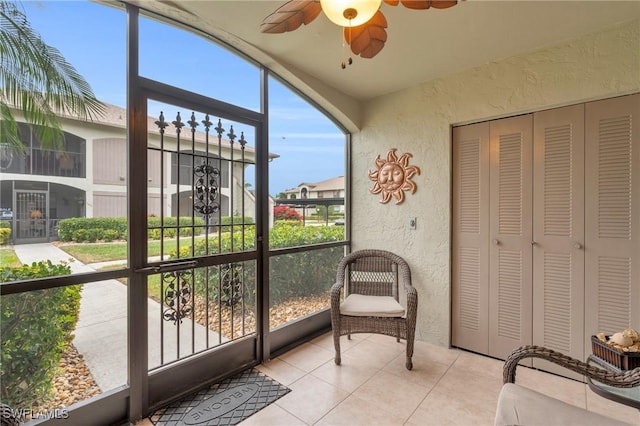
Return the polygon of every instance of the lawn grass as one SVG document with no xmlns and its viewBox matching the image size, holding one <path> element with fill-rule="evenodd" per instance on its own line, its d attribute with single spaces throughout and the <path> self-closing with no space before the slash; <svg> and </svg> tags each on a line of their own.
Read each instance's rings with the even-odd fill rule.
<svg viewBox="0 0 640 426">
<path fill-rule="evenodd" d="M 121 243 L 89 243 L 67 244 L 61 245 L 58 247 L 85 264 L 118 260 L 127 260 L 127 242 Z M 160 255 L 160 241 L 153 240 L 148 243 L 148 256 L 156 256 Z M 164 253 L 167 254 L 176 248 L 176 240 L 168 240 L 164 242 Z"/>
<path fill-rule="evenodd" d="M 84 244 L 78 244 L 60 245 L 59 248 L 85 264 L 116 260 L 127 260 L 127 243 L 91 244 L 90 243 Z"/>
<path fill-rule="evenodd" d="M 20 262 L 13 249 L 7 248 L 0 248 L 0 265 L 3 267 L 19 267 L 23 264 Z"/>
<path fill-rule="evenodd" d="M 149 297 L 158 302 L 160 302 L 162 298 L 161 291 L 161 283 L 160 279 L 162 274 L 155 274 L 147 276 L 147 285 L 148 297 Z"/>
<path fill-rule="evenodd" d="M 119 260 L 127 260 L 127 242 L 115 243 L 85 243 L 63 244 L 58 247 L 85 264 Z M 148 256 L 160 256 L 161 243 L 159 240 L 152 240 L 148 242 Z M 166 255 L 176 249 L 176 239 L 168 239 L 164 241 L 164 254 Z M 191 237 L 181 238 L 182 244 L 186 241 L 191 243 Z M 205 237 L 196 237 L 197 240 Z"/>
</svg>

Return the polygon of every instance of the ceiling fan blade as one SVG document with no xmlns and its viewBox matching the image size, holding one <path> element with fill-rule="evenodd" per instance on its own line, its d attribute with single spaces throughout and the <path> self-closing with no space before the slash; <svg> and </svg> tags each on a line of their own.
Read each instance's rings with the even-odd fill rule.
<svg viewBox="0 0 640 426">
<path fill-rule="evenodd" d="M 449 8 L 456 5 L 459 2 L 456 0 L 431 0 L 430 3 L 431 3 L 431 7 L 438 9 L 444 9 Z"/>
<path fill-rule="evenodd" d="M 350 46 L 353 53 L 359 55 L 363 58 L 372 58 L 378 54 L 384 46 L 387 39 L 387 21 L 381 11 L 377 11 L 375 15 L 369 21 L 362 25 L 350 28 L 344 28 L 344 35 L 345 39 Z"/>
<path fill-rule="evenodd" d="M 263 33 L 268 33 L 273 34 L 294 31 L 303 24 L 307 25 L 315 19 L 320 13 L 322 9 L 318 0 L 290 0 L 264 19 L 259 30 Z"/>
<path fill-rule="evenodd" d="M 397 6 L 400 2 L 405 7 L 410 9 L 417 10 L 421 10 L 428 9 L 432 7 L 438 9 L 443 9 L 451 7 L 457 4 L 459 2 L 456 0 L 384 0 L 385 3 L 391 6 Z"/>
<path fill-rule="evenodd" d="M 430 8 L 432 1 L 430 0 L 401 0 L 402 5 L 407 8 L 415 10 L 421 10 Z"/>
<path fill-rule="evenodd" d="M 421 10 L 428 9 L 432 7 L 438 9 L 443 9 L 451 7 L 457 4 L 457 0 L 400 0 L 403 6 L 410 9 L 417 10 Z M 391 0 L 396 4 L 399 3 L 395 0 Z"/>
</svg>

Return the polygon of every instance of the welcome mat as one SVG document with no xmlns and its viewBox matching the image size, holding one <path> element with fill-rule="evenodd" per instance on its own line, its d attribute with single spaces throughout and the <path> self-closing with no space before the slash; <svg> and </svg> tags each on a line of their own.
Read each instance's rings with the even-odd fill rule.
<svg viewBox="0 0 640 426">
<path fill-rule="evenodd" d="M 159 426 L 188 425 L 212 426 L 235 425 L 288 393 L 290 389 L 275 381 L 257 370 L 249 369 L 232 377 L 155 411 L 149 418 L 152 423 Z"/>
</svg>

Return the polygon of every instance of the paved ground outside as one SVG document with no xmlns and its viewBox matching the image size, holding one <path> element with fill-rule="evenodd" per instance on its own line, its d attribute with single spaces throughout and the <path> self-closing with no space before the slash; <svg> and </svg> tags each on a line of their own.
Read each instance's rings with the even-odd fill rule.
<svg viewBox="0 0 640 426">
<path fill-rule="evenodd" d="M 103 392 L 127 384 L 127 286 L 116 280 L 104 280 L 83 285 L 80 312 L 73 343 L 78 351 L 82 355 L 96 382 Z M 187 319 L 177 326 L 170 321 L 163 321 L 160 304 L 149 298 L 148 305 L 149 369 L 161 365 L 161 352 L 164 351 L 164 364 L 178 359 L 178 334 L 180 345 L 180 357 L 205 349 L 206 328 Z M 69 254 L 49 243 L 17 245 L 13 247 L 19 260 L 25 264 L 48 259 L 55 264 L 62 261 L 69 262 L 72 273 L 91 272 L 97 270 L 102 264 L 86 265 L 73 258 Z M 219 335 L 209 331 L 209 341 L 211 345 L 218 341 Z M 195 335 L 195 343 L 191 339 Z"/>
</svg>

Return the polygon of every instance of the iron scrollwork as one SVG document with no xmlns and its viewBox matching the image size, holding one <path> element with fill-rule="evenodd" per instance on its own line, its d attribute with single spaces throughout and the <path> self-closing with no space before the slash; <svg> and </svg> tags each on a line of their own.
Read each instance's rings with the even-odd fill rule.
<svg viewBox="0 0 640 426">
<path fill-rule="evenodd" d="M 191 314 L 193 308 L 192 303 L 192 295 L 191 284 L 193 276 L 192 271 L 175 271 L 162 274 L 162 282 L 166 285 L 163 297 L 163 302 L 167 307 L 163 313 L 163 318 L 167 321 L 172 321 L 176 323 Z"/>
<path fill-rule="evenodd" d="M 220 170 L 208 164 L 203 164 L 194 168 L 194 177 L 195 182 L 194 189 L 195 193 L 194 202 L 194 210 L 203 215 L 208 216 L 219 211 L 220 206 L 217 200 L 219 193 L 218 177 L 220 176 Z"/>
<path fill-rule="evenodd" d="M 220 270 L 221 289 L 220 302 L 227 306 L 235 306 L 243 300 L 245 296 L 245 291 L 243 283 L 243 265 L 239 263 L 231 263 L 229 264 L 221 265 Z"/>
</svg>

